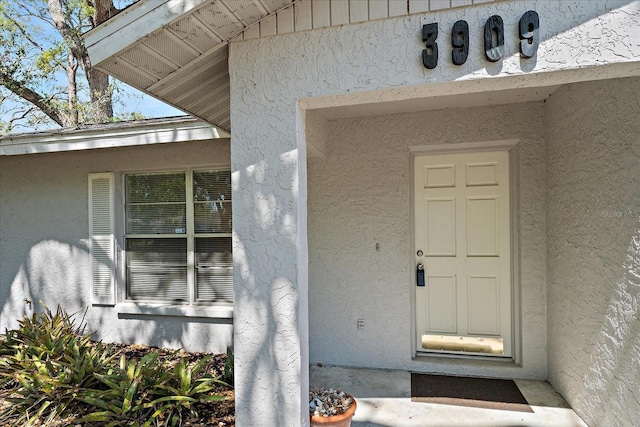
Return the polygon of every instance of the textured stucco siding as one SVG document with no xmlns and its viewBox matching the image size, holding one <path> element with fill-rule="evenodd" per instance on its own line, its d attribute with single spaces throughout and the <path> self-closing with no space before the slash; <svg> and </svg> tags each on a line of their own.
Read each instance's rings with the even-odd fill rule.
<svg viewBox="0 0 640 427">
<path fill-rule="evenodd" d="M 59 304 L 70 313 L 89 307 L 86 317 L 87 331 L 95 331 L 96 337 L 109 342 L 139 343 L 201 351 L 224 352 L 232 342 L 232 320 L 194 319 L 164 316 L 118 315 L 115 308 L 91 306 L 91 279 L 88 246 L 88 174 L 99 172 L 180 169 L 185 167 L 229 164 L 229 140 L 181 143 L 141 147 L 113 148 L 87 151 L 0 157 L 0 329 L 14 328 L 21 316 L 33 312 L 24 299 L 32 301 L 38 307 L 40 300 L 53 310 Z"/>
<path fill-rule="evenodd" d="M 592 426 L 634 426 L 640 423 L 640 246 L 640 78 L 630 78 L 612 81 L 585 83 L 562 87 L 547 101 L 547 176 L 549 381 L 562 394 L 579 414 Z"/>
<path fill-rule="evenodd" d="M 546 375 L 545 258 L 545 213 L 543 102 L 507 106 L 444 110 L 363 118 L 342 119 L 328 122 L 326 158 L 309 160 L 309 297 L 311 361 L 331 364 L 446 372 L 452 373 L 544 379 Z M 486 364 L 463 361 L 434 362 L 432 358 L 412 359 L 412 289 L 415 285 L 411 242 L 413 227 L 411 222 L 412 156 L 408 147 L 436 144 L 473 143 L 507 139 L 518 139 L 520 184 L 518 188 L 520 233 L 521 297 L 523 355 L 522 366 Z M 357 319 L 365 319 L 365 328 L 357 329 Z"/>
<path fill-rule="evenodd" d="M 231 91 L 232 157 L 234 204 L 234 254 L 235 324 L 237 425 L 307 425 L 308 362 L 307 325 L 308 300 L 307 255 L 307 230 L 306 115 L 322 108 L 520 88 L 529 88 L 640 73 L 640 47 L 625 29 L 639 27 L 640 13 L 635 2 L 538 1 L 507 1 L 436 12 L 233 43 L 230 47 L 229 64 Z M 522 226 L 521 233 L 534 235 L 531 252 L 521 254 L 523 260 L 533 255 L 532 265 L 522 264 L 522 276 L 536 284 L 523 287 L 522 301 L 544 296 L 544 272 L 539 266 L 544 248 L 544 197 L 539 194 L 527 201 L 535 215 Z M 517 24 L 524 11 L 537 10 L 541 20 L 540 48 L 536 57 L 523 61 L 518 52 Z M 483 58 L 482 30 L 488 17 L 498 13 L 505 21 L 505 59 L 491 64 Z M 469 57 L 464 66 L 452 66 L 447 42 L 452 25 L 462 18 L 469 23 L 472 42 Z M 420 30 L 423 23 L 439 22 L 442 64 L 430 71 L 421 64 L 422 43 Z M 539 320 L 530 324 L 522 322 L 528 336 L 544 336 L 544 307 L 538 303 L 523 308 L 522 318 Z M 534 340 L 540 346 L 529 345 L 523 352 L 536 358 L 527 375 L 544 377 L 544 342 Z M 320 140 L 328 125 L 312 121 L 310 146 L 322 150 Z M 544 174 L 534 167 L 522 172 L 524 181 L 539 183 L 539 191 L 544 192 Z M 406 261 L 400 266 L 393 266 L 383 280 L 399 287 L 391 275 L 409 275 Z M 358 238 L 367 254 L 378 236 L 366 235 Z M 383 365 L 384 356 L 364 354 L 363 359 Z M 368 267 L 373 258 L 358 259 L 358 266 Z M 377 306 L 381 302 L 367 295 L 367 302 Z M 442 371 L 451 370 L 453 363 L 441 365 Z M 385 160 L 383 155 L 377 162 L 384 171 Z M 368 343 L 361 348 L 380 353 Z M 382 250 L 395 248 L 380 241 Z M 382 220 L 392 213 L 379 211 Z M 487 131 L 493 129 L 493 121 L 485 124 Z M 353 323 L 344 326 L 352 334 Z M 376 227 L 363 217 L 364 225 Z M 486 135 L 476 129 L 473 136 Z"/>
</svg>

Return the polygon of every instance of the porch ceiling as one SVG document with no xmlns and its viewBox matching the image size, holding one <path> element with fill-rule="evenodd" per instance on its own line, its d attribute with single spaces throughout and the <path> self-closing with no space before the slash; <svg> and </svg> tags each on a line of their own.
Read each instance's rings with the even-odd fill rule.
<svg viewBox="0 0 640 427">
<path fill-rule="evenodd" d="M 227 131 L 230 131 L 230 95 L 228 65 L 228 45 L 230 40 L 241 34 L 243 30 L 282 9 L 290 6 L 298 0 L 141 0 L 85 35 L 85 42 L 95 67 L 144 92 Z"/>
</svg>

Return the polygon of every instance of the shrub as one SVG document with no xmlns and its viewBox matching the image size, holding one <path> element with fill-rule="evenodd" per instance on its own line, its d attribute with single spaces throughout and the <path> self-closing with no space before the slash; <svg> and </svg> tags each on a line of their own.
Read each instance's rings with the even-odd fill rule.
<svg viewBox="0 0 640 427">
<path fill-rule="evenodd" d="M 106 373 L 111 359 L 99 344 L 95 345 L 91 343 L 89 335 L 80 335 L 73 321 L 73 315 L 69 315 L 59 307 L 54 315 L 46 306 L 43 313 L 35 313 L 30 317 L 25 316 L 19 323 L 19 329 L 6 332 L 6 341 L 0 345 L 0 397 L 10 403 L 0 415 L 0 421 L 11 419 L 17 424 L 31 425 L 39 420 L 51 420 L 65 413 L 81 412 L 83 408 L 77 397 L 83 389 L 102 387 L 96 375 Z"/>
<path fill-rule="evenodd" d="M 224 396 L 216 395 L 215 388 L 229 385 L 207 374 L 206 369 L 210 358 L 206 357 L 191 365 L 183 358 L 171 367 L 168 361 L 160 361 L 158 352 L 151 352 L 138 359 L 127 360 L 125 355 L 109 354 L 104 345 L 90 341 L 90 335 L 82 335 L 73 322 L 74 315 L 69 315 L 59 307 L 54 314 L 46 306 L 43 313 L 36 313 L 20 321 L 18 330 L 7 331 L 5 343 L 0 343 L 0 398 L 10 403 L 0 413 L 0 425 L 74 425 L 79 424 L 113 426 L 181 425 L 185 419 L 197 417 L 197 405 L 224 400 Z"/>
<path fill-rule="evenodd" d="M 203 369 L 209 361 L 209 357 L 203 358 L 193 366 L 189 366 L 184 358 L 171 370 L 164 365 L 157 363 L 158 354 L 153 352 L 146 355 L 140 360 L 127 361 L 121 356 L 119 369 L 98 377 L 108 388 L 104 390 L 94 390 L 79 399 L 98 409 L 78 420 L 80 422 L 105 422 L 113 426 L 125 425 L 140 426 L 149 426 L 159 420 L 163 420 L 163 425 L 180 425 L 184 419 L 199 416 L 193 404 L 220 401 L 225 397 L 211 393 L 217 384 L 228 385 L 221 381 L 203 374 Z"/>
</svg>

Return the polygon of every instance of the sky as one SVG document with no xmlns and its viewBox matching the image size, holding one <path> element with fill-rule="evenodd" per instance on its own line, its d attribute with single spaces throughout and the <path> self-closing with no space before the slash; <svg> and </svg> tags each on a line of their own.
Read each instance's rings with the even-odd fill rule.
<svg viewBox="0 0 640 427">
<path fill-rule="evenodd" d="M 121 82 L 120 85 L 126 86 L 129 92 L 136 96 L 126 96 L 121 100 L 127 104 L 127 111 L 132 112 L 138 112 L 142 114 L 146 117 L 167 117 L 187 114 L 182 111 L 175 108 L 153 97 L 149 96 L 138 90 Z"/>
<path fill-rule="evenodd" d="M 138 113 L 146 117 L 166 117 L 184 115 L 183 111 L 174 108 L 122 82 L 117 82 L 118 93 L 117 100 L 113 106 L 115 115 L 121 115 L 127 113 Z M 11 133 L 19 133 L 51 129 L 59 127 L 54 123 L 46 124 L 41 124 L 32 126 L 21 120 L 19 127 L 18 125 Z M 15 111 L 12 107 L 15 103 L 9 99 L 2 100 L 2 113 L 0 113 L 0 120 L 5 123 L 9 121 L 13 112 Z M 59 35 L 53 27 L 45 25 L 34 19 L 33 24 L 44 30 L 43 37 L 51 36 L 59 39 Z M 52 86 L 61 84 L 66 86 L 66 76 L 63 70 L 53 75 L 55 80 L 51 80 Z M 114 6 L 122 9 L 136 2 L 133 0 L 114 0 Z M 79 75 L 79 79 L 83 79 L 82 73 L 80 70 Z M 39 88 L 43 91 L 47 88 Z M 39 33 L 35 31 L 34 36 Z"/>
</svg>

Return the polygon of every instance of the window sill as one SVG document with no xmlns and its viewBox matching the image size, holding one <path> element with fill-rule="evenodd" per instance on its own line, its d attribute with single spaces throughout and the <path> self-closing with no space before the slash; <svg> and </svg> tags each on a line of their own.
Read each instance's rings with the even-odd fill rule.
<svg viewBox="0 0 640 427">
<path fill-rule="evenodd" d="M 126 302 L 117 304 L 115 307 L 117 314 L 154 316 L 187 317 L 233 319 L 233 307 L 224 305 L 214 306 L 196 306 L 176 305 L 158 304 L 140 303 Z"/>
</svg>

